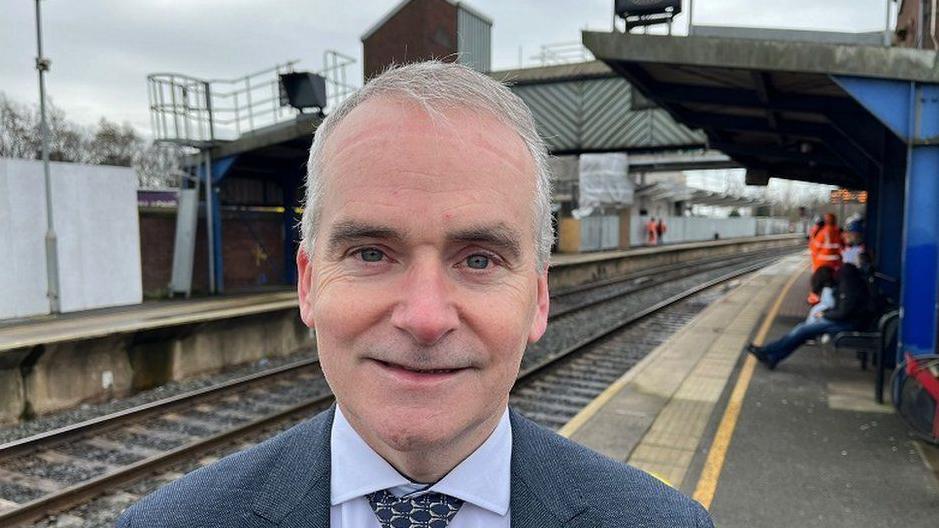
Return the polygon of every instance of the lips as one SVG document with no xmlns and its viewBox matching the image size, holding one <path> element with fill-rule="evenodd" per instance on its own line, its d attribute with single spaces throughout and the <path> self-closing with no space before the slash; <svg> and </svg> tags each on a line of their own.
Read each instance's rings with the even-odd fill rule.
<svg viewBox="0 0 939 528">
<path fill-rule="evenodd" d="M 442 374 L 455 372 L 464 369 L 460 367 L 454 368 L 430 368 L 412 367 L 380 360 L 375 360 L 383 366 L 389 368 L 399 369 L 421 374 Z"/>
<path fill-rule="evenodd" d="M 384 371 L 399 380 L 411 383 L 418 382 L 430 382 L 443 381 L 452 377 L 467 369 L 463 367 L 449 368 L 431 368 L 415 367 L 374 359 L 373 361 Z"/>
</svg>

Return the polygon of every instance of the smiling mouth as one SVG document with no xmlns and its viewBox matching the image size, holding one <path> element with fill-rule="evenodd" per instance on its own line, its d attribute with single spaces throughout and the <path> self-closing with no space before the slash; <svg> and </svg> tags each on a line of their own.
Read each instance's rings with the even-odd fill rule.
<svg viewBox="0 0 939 528">
<path fill-rule="evenodd" d="M 430 375 L 437 374 L 448 374 L 457 372 L 464 369 L 463 367 L 446 369 L 433 369 L 415 368 L 376 359 L 375 361 L 386 368 L 400 370 L 413 373 Z"/>
</svg>

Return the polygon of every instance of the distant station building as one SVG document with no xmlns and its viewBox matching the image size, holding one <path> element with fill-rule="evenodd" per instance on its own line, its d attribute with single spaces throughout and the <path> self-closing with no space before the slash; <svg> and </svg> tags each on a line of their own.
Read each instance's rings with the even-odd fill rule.
<svg viewBox="0 0 939 528">
<path fill-rule="evenodd" d="M 491 34 L 492 20 L 464 3 L 450 0 L 404 0 L 391 10 L 362 36 L 364 64 L 364 75 L 366 80 L 376 75 L 392 64 L 402 64 L 431 59 L 455 61 L 482 72 L 488 72 L 491 68 Z"/>
<path fill-rule="evenodd" d="M 900 0 L 897 16 L 897 22 L 893 42 L 895 46 L 901 47 L 934 50 L 939 49 L 939 20 L 937 20 L 937 4 L 932 0 Z"/>
</svg>

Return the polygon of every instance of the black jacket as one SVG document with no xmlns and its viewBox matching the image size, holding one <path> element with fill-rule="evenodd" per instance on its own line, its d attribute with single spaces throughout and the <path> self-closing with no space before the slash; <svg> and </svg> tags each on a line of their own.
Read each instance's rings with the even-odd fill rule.
<svg viewBox="0 0 939 528">
<path fill-rule="evenodd" d="M 835 306 L 823 312 L 823 317 L 832 321 L 854 322 L 860 326 L 864 325 L 871 315 L 872 300 L 866 279 L 856 266 L 846 263 L 839 269 L 838 274 L 837 296 Z"/>
</svg>

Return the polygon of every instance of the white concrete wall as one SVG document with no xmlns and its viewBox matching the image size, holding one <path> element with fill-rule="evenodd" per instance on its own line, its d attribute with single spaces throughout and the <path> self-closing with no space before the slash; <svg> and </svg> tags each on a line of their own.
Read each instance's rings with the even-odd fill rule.
<svg viewBox="0 0 939 528">
<path fill-rule="evenodd" d="M 581 219 L 581 241 L 580 252 L 618 249 L 619 245 L 619 217 L 614 215 L 607 215 L 603 216 L 592 216 Z"/>
<path fill-rule="evenodd" d="M 777 218 L 741 217 L 723 218 L 695 217 L 666 217 L 665 222 L 667 230 L 661 243 L 670 243 L 709 240 L 713 240 L 716 232 L 720 239 L 747 237 L 788 232 L 788 220 Z M 632 218 L 630 242 L 634 246 L 644 245 L 646 241 L 645 226 L 649 216 L 637 216 Z"/>
<path fill-rule="evenodd" d="M 61 308 L 63 312 L 140 303 L 142 299 L 140 249 L 135 172 L 129 168 L 63 163 L 50 163 L 55 229 L 58 239 L 59 276 Z M 44 237 L 46 229 L 45 189 L 42 165 L 40 161 L 0 159 L 0 276 L 0 319 L 48 313 Z"/>
<path fill-rule="evenodd" d="M 0 319 L 21 317 L 48 312 L 46 268 L 44 237 L 46 229 L 44 187 L 41 171 L 38 178 L 23 168 L 25 162 L 0 159 Z"/>
</svg>

